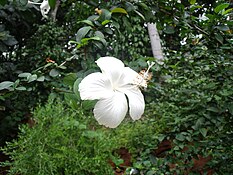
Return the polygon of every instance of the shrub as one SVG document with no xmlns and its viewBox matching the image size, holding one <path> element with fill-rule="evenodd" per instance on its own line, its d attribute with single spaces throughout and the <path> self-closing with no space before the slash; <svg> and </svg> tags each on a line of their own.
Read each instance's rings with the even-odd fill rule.
<svg viewBox="0 0 233 175">
<path fill-rule="evenodd" d="M 17 174 L 15 173 L 31 175 L 66 174 L 85 174 L 89 175 L 94 174 L 111 174 L 113 171 L 108 162 L 112 151 L 115 147 L 114 142 L 108 142 L 109 137 L 109 133 L 107 132 L 92 128 L 89 122 L 88 117 L 83 114 L 82 109 L 75 111 L 65 108 L 61 101 L 57 101 L 57 102 L 50 100 L 48 104 L 44 107 L 39 106 L 34 112 L 35 125 L 31 127 L 24 125 L 20 127 L 20 132 L 18 140 L 8 143 L 4 151 L 14 162 L 4 162 L 5 166 L 8 165 L 11 167 L 9 174 Z"/>
</svg>

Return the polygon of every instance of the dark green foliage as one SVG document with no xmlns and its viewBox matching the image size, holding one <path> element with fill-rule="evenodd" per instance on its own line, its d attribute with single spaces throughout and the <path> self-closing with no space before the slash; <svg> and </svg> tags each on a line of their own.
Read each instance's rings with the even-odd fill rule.
<svg viewBox="0 0 233 175">
<path fill-rule="evenodd" d="M 27 32 L 16 32 L 13 23 L 6 23 L 0 27 L 0 41 L 10 53 L 3 54 L 0 70 L 1 77 L 0 94 L 1 106 L 0 104 L 1 121 L 0 132 L 6 134 L 6 128 L 11 128 L 24 118 L 29 118 L 29 108 L 34 108 L 36 103 L 45 101 L 50 93 L 54 96 L 64 95 L 64 100 L 68 107 L 58 103 L 50 103 L 38 108 L 34 114 L 37 124 L 32 128 L 21 126 L 19 140 L 9 143 L 5 151 L 12 157 L 12 173 L 21 171 L 22 174 L 87 174 L 108 174 L 112 171 L 107 162 L 112 152 L 121 147 L 129 149 L 132 155 L 132 166 L 139 170 L 141 174 L 200 174 L 200 171 L 207 172 L 208 168 L 214 170 L 216 174 L 231 174 L 233 165 L 232 139 L 233 105 L 232 98 L 233 94 L 232 29 L 232 4 L 224 1 L 164 1 L 160 0 L 156 1 L 68 1 L 62 1 L 57 16 L 57 23 L 46 22 L 42 25 L 40 20 Z M 146 67 L 146 60 L 153 60 L 146 26 L 146 22 L 156 22 L 164 49 L 164 53 L 166 60 L 164 65 L 157 65 L 152 68 L 153 78 L 150 82 L 147 90 L 143 91 L 147 105 L 144 118 L 134 124 L 126 120 L 116 130 L 109 130 L 97 125 L 94 119 L 89 117 L 95 101 L 80 102 L 78 84 L 83 77 L 97 70 L 94 61 L 101 56 L 109 55 L 115 56 L 137 71 Z M 158 144 L 164 140 L 170 140 L 172 144 L 170 150 L 163 153 L 161 157 L 155 155 Z M 211 160 L 203 167 L 194 169 L 194 159 L 210 156 Z M 14 14 L 18 14 L 24 6 L 16 3 L 13 7 L 17 9 Z M 5 12 L 11 5 L 0 9 Z M 28 22 L 23 12 L 22 18 Z M 0 19 L 5 23 L 5 15 Z M 129 174 L 130 167 L 125 174 Z M 116 159 L 118 163 L 123 161 Z M 170 167 L 175 164 L 175 168 Z"/>
</svg>

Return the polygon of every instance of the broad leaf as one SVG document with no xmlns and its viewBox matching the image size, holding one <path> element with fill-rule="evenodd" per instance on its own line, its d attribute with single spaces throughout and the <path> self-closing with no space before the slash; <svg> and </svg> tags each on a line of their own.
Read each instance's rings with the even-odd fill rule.
<svg viewBox="0 0 233 175">
<path fill-rule="evenodd" d="M 69 86 L 72 87 L 77 78 L 77 77 L 76 73 L 71 73 L 67 75 L 66 75 L 63 80 L 63 82 L 64 84 Z"/>
<path fill-rule="evenodd" d="M 216 26 L 217 29 L 221 31 L 229 31 L 231 29 L 226 25 L 222 25 L 220 26 Z"/>
<path fill-rule="evenodd" d="M 203 136 L 204 137 L 206 137 L 207 133 L 207 129 L 206 128 L 202 128 L 199 130 L 200 132 Z"/>
<path fill-rule="evenodd" d="M 30 74 L 32 73 L 23 72 L 25 73 L 21 73 L 17 76 L 21 78 L 26 78 L 32 75 Z"/>
<path fill-rule="evenodd" d="M 196 0 L 189 0 L 189 2 L 192 6 L 193 5 L 196 3 Z"/>
<path fill-rule="evenodd" d="M 110 11 L 113 13 L 118 13 L 127 14 L 127 11 L 125 9 L 121 8 L 115 8 Z"/>
<path fill-rule="evenodd" d="M 44 76 L 39 76 L 41 77 L 37 78 L 37 81 L 42 82 L 46 79 L 45 78 Z"/>
<path fill-rule="evenodd" d="M 28 77 L 28 82 L 32 82 L 36 80 L 37 80 L 37 75 L 35 74 L 32 75 Z"/>
<path fill-rule="evenodd" d="M 93 27 L 94 27 L 94 25 L 92 21 L 88 20 L 84 20 L 77 22 L 80 23 L 84 23 L 89 25 Z"/>
<path fill-rule="evenodd" d="M 73 90 L 75 94 L 78 98 L 79 99 L 80 99 L 79 86 L 80 83 L 82 79 L 83 78 L 79 78 L 74 82 L 73 86 Z"/>
<path fill-rule="evenodd" d="M 0 90 L 7 89 L 13 85 L 14 85 L 14 82 L 8 81 L 3 81 L 5 82 L 1 82 L 0 85 Z"/>
<path fill-rule="evenodd" d="M 48 0 L 49 6 L 53 9 L 54 9 L 56 4 L 56 0 Z"/>
<path fill-rule="evenodd" d="M 81 41 L 87 34 L 92 28 L 93 27 L 87 26 L 80 28 L 77 33 L 76 36 L 76 41 L 80 43 L 81 43 Z"/>
<path fill-rule="evenodd" d="M 225 3 L 221 4 L 214 8 L 214 12 L 217 13 L 218 13 L 229 6 L 229 3 Z"/>
<path fill-rule="evenodd" d="M 53 77 L 57 77 L 59 75 L 59 71 L 55 69 L 52 69 L 49 73 L 50 76 Z"/>
</svg>

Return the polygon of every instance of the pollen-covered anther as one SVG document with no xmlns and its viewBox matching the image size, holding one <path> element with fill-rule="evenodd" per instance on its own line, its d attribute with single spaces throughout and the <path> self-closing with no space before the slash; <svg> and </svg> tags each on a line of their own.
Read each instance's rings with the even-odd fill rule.
<svg viewBox="0 0 233 175">
<path fill-rule="evenodd" d="M 147 85 L 149 81 L 150 81 L 152 77 L 152 73 L 150 72 L 149 71 L 151 67 L 155 64 L 155 62 L 151 62 L 147 61 L 148 67 L 149 68 L 145 70 L 141 70 L 138 75 L 134 80 L 133 83 L 138 86 L 140 87 L 147 88 Z"/>
</svg>

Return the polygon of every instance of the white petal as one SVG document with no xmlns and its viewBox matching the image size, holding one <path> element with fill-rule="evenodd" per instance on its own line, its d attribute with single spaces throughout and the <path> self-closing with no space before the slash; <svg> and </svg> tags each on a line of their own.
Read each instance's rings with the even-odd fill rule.
<svg viewBox="0 0 233 175">
<path fill-rule="evenodd" d="M 96 104 L 94 108 L 94 115 L 99 124 L 104 125 L 111 128 L 115 128 L 121 123 L 125 116 L 127 112 L 128 108 L 127 100 L 124 94 L 116 91 L 111 98 L 103 99 L 99 100 Z"/>
<path fill-rule="evenodd" d="M 116 58 L 112 57 L 103 57 L 99 58 L 96 62 L 97 64 L 100 68 L 102 72 L 108 76 L 109 76 L 110 79 L 114 87 L 118 82 L 118 79 L 119 81 L 121 75 L 124 68 L 124 65 L 122 61 Z"/>
<path fill-rule="evenodd" d="M 144 113 L 145 105 L 144 97 L 139 88 L 138 88 L 134 86 L 124 86 L 126 87 L 120 89 L 122 93 L 123 92 L 127 95 L 129 103 L 129 108 L 130 108 L 129 112 L 131 117 L 133 120 L 137 120 L 141 118 L 142 114 Z"/>
<path fill-rule="evenodd" d="M 135 79 L 140 75 L 135 71 L 128 67 L 124 67 L 123 71 L 122 69 L 122 74 L 119 81 L 118 82 L 118 87 L 125 86 L 125 85 L 134 84 Z"/>
<path fill-rule="evenodd" d="M 92 100 L 104 98 L 108 98 L 112 96 L 113 92 L 112 88 L 111 83 L 108 78 L 104 74 L 97 72 L 99 73 L 94 73 L 90 74 L 83 79 L 79 85 L 79 90 L 81 99 L 84 100 Z"/>
</svg>

